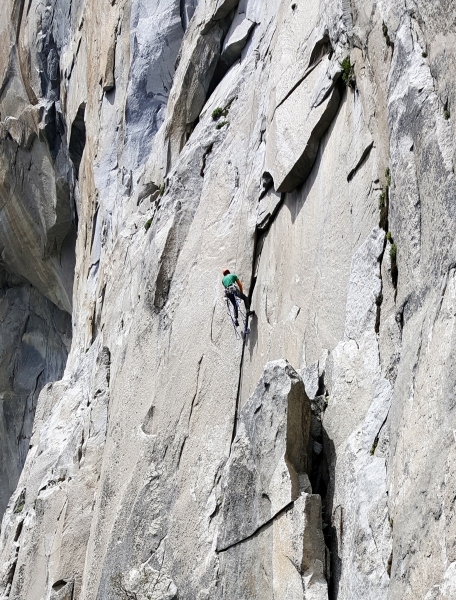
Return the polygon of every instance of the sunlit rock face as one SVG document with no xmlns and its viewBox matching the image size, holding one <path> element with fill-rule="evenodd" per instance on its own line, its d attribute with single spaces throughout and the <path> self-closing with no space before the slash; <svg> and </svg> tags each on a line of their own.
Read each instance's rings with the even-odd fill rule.
<svg viewBox="0 0 456 600">
<path fill-rule="evenodd" d="M 454 500 L 455 278 L 455 130 L 456 17 L 451 2 L 343 0 L 112 0 L 6 0 L 0 7 L 0 511 L 5 511 L 0 534 L 0 599 L 5 600 L 209 599 L 448 600 L 456 595 Z M 223 267 L 237 273 L 254 307 L 245 340 L 233 331 L 220 282 Z"/>
</svg>

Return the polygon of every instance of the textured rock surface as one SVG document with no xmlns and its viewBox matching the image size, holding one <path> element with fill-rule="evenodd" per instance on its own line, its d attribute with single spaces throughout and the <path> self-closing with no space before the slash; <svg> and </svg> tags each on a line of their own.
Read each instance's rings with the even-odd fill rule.
<svg viewBox="0 0 456 600">
<path fill-rule="evenodd" d="M 220 566 L 224 581 L 222 597 L 252 598 L 327 598 L 326 553 L 321 521 L 321 498 L 312 494 L 308 474 L 310 463 L 308 456 L 311 409 L 303 384 L 297 374 L 285 360 L 267 363 L 259 384 L 240 413 L 238 431 L 231 447 L 230 454 L 221 477 L 221 495 L 220 517 L 216 551 L 221 552 Z"/>
<path fill-rule="evenodd" d="M 2 468 L 2 477 L 16 477 L 28 445 L 27 459 L 3 519 L 0 540 L 0 598 L 12 600 L 135 598 L 139 600 L 245 598 L 450 599 L 456 587 L 454 502 L 455 274 L 455 8 L 448 1 L 274 0 L 117 0 L 106 4 L 88 0 L 7 0 L 0 5 L 0 255 L 9 283 L 1 286 L 1 393 L 22 395 L 20 416 L 39 399 L 30 445 L 25 437 Z M 245 347 L 235 339 L 223 303 L 219 271 L 226 266 L 235 271 L 251 294 L 255 312 Z M 305 399 L 306 417 L 298 435 L 289 435 L 289 406 L 296 394 Z M 7 453 L 28 415 L 3 421 Z M 298 461 L 302 483 L 297 489 L 285 457 L 308 454 Z M 236 488 L 225 484 L 248 455 L 251 460 Z M 72 347 L 62 376 L 68 345 L 68 319 L 61 311 L 72 314 Z M 275 509 L 258 506 L 263 493 L 274 498 Z M 285 477 L 280 486 L 272 476 L 272 468 Z M 230 500 L 239 508 L 233 523 Z M 252 482 L 243 496 L 244 478 Z"/>
<path fill-rule="evenodd" d="M 15 489 L 28 452 L 34 416 L 39 393 L 45 384 L 62 376 L 65 365 L 71 339 L 71 317 L 42 296 L 31 286 L 18 279 L 0 271 L 0 325 L 1 329 L 0 348 L 0 513 L 3 514 L 11 495 Z"/>
<path fill-rule="evenodd" d="M 308 491 L 310 484 L 306 475 L 308 471 L 307 448 L 309 440 L 310 416 L 310 405 L 301 380 L 286 361 L 278 361 L 267 364 L 262 378 L 254 393 L 241 411 L 237 434 L 232 445 L 222 482 L 221 524 L 217 541 L 217 550 L 225 549 L 254 534 L 262 525 L 266 524 L 298 497 L 301 491 Z"/>
</svg>

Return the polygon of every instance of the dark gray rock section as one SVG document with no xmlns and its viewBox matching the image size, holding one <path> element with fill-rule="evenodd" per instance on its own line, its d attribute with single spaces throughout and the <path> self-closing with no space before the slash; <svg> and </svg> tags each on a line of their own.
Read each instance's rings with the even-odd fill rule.
<svg viewBox="0 0 456 600">
<path fill-rule="evenodd" d="M 0 269 L 0 467 L 0 517 L 2 516 L 12 493 L 16 487 L 28 450 L 38 396 L 43 386 L 47 383 L 61 378 L 65 367 L 71 339 L 71 316 L 59 309 L 28 284 L 24 284 L 16 277 L 10 276 Z"/>
</svg>

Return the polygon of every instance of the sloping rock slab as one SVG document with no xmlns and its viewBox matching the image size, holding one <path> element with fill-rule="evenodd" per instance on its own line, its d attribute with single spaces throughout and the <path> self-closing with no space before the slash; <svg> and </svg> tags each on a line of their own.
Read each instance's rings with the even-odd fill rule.
<svg viewBox="0 0 456 600">
<path fill-rule="evenodd" d="M 255 24 L 249 19 L 245 18 L 245 13 L 238 14 L 235 17 L 224 42 L 221 57 L 227 66 L 231 66 L 241 55 L 241 53 L 247 42 L 251 31 Z"/>
<path fill-rule="evenodd" d="M 267 133 L 265 170 L 272 175 L 276 192 L 291 192 L 306 179 L 312 168 L 318 151 L 320 140 L 330 125 L 337 111 L 340 101 L 340 94 L 337 87 L 332 87 L 330 58 L 325 58 L 315 67 L 295 90 L 277 107 Z M 320 101 L 322 94 L 325 99 Z"/>
<path fill-rule="evenodd" d="M 307 452 L 310 423 L 310 403 L 301 380 L 298 375 L 285 359 L 267 363 L 258 386 L 241 411 L 238 433 L 233 443 L 230 456 L 224 470 L 222 482 L 223 496 L 220 525 L 217 542 L 217 551 L 223 550 L 250 536 L 298 497 L 303 486 L 308 488 L 307 467 Z"/>
</svg>

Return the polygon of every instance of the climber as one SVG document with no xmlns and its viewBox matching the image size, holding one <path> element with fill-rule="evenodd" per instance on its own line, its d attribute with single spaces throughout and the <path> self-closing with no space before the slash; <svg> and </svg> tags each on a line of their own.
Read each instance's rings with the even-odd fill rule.
<svg viewBox="0 0 456 600">
<path fill-rule="evenodd" d="M 254 311 L 250 311 L 250 303 L 248 297 L 244 295 L 242 284 L 237 275 L 230 273 L 230 269 L 222 269 L 223 276 L 222 283 L 225 289 L 225 296 L 229 299 L 233 306 L 234 310 L 235 322 L 234 321 L 235 326 L 239 326 L 238 317 L 238 307 L 236 302 L 235 295 L 243 300 L 246 310 L 247 316 L 253 315 Z"/>
</svg>

